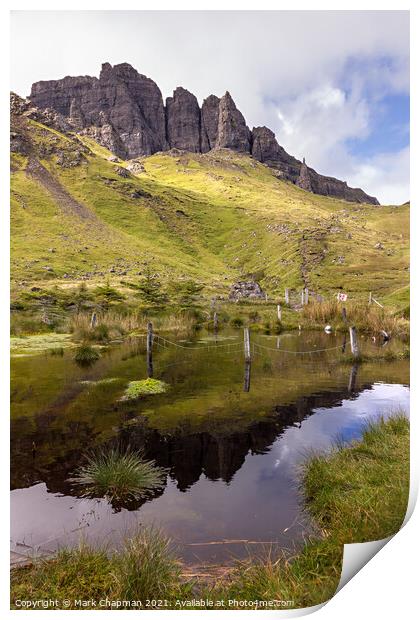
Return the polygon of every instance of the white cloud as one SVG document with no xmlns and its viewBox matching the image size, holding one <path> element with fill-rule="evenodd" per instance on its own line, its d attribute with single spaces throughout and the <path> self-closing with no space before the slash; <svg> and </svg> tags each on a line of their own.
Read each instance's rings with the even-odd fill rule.
<svg viewBox="0 0 420 620">
<path fill-rule="evenodd" d="M 348 158 L 352 165 L 350 174 L 348 174 L 348 178 L 349 184 L 357 184 L 377 197 L 382 204 L 401 204 L 410 199 L 409 188 L 409 167 L 410 163 L 409 148 L 407 147 L 396 153 L 381 153 L 362 162 Z"/>
</svg>

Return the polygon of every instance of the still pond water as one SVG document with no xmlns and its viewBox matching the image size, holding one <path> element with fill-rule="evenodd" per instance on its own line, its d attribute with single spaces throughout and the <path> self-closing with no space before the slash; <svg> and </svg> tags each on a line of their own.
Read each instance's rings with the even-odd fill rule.
<svg viewBox="0 0 420 620">
<path fill-rule="evenodd" d="M 366 421 L 393 409 L 409 407 L 409 364 L 406 360 L 358 365 L 341 364 L 343 336 L 312 332 L 274 336 L 252 335 L 253 357 L 250 369 L 244 363 L 241 331 L 224 331 L 218 337 L 203 331 L 190 339 L 167 336 L 179 346 L 156 339 L 153 352 L 153 376 L 170 384 L 168 392 L 133 402 L 119 402 L 127 382 L 147 377 L 147 369 L 144 338 L 138 338 L 103 349 L 101 359 L 89 368 L 81 368 L 73 361 L 74 353 L 70 348 L 60 357 L 49 352 L 12 357 L 12 463 L 11 526 L 12 548 L 19 552 L 50 552 L 63 545 L 75 545 L 83 538 L 94 544 L 116 546 L 135 526 L 152 523 L 163 528 L 177 543 L 179 555 L 191 563 L 228 560 L 261 551 L 268 544 L 292 550 L 309 531 L 310 523 L 303 509 L 298 487 L 299 464 L 311 450 L 324 450 L 339 438 L 347 441 L 359 437 Z M 145 455 L 170 470 L 164 488 L 148 498 L 124 507 L 110 506 L 105 499 L 81 499 L 68 480 L 89 451 L 99 446 L 112 444 L 144 450 Z M 379 346 L 366 338 L 361 341 L 363 352 L 372 351 Z M 401 349 L 401 343 L 390 341 L 388 349 Z"/>
</svg>

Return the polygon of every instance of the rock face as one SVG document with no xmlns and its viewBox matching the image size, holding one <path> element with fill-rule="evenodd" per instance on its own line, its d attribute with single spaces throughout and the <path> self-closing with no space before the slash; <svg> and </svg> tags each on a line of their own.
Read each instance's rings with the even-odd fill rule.
<svg viewBox="0 0 420 620">
<path fill-rule="evenodd" d="M 94 127 L 100 130 L 92 133 L 98 141 L 122 158 L 132 158 L 140 154 L 149 155 L 159 150 L 164 150 L 168 147 L 166 139 L 165 114 L 161 92 L 152 80 L 140 74 L 126 62 L 113 67 L 108 63 L 104 63 L 99 78 L 86 76 L 78 77 L 67 77 L 61 80 L 37 82 L 32 87 L 30 99 L 39 109 L 52 108 L 69 119 L 74 128 L 79 129 Z"/>
<path fill-rule="evenodd" d="M 247 152 L 251 152 L 250 132 L 241 113 L 237 108 L 229 92 L 226 92 L 219 102 L 218 133 L 215 148 L 227 148 L 238 151 Z"/>
<path fill-rule="evenodd" d="M 204 153 L 216 147 L 218 135 L 219 117 L 219 111 L 220 99 L 214 95 L 211 95 L 203 101 L 201 112 L 201 151 Z"/>
<path fill-rule="evenodd" d="M 296 184 L 307 191 L 352 201 L 379 204 L 376 198 L 367 195 L 360 189 L 349 188 L 343 181 L 321 175 L 286 152 L 278 143 L 273 132 L 266 127 L 257 127 L 250 131 L 241 112 L 237 108 L 228 91 L 221 99 L 212 94 L 204 100 L 201 109 L 194 94 L 179 86 L 164 105 L 161 92 L 154 81 L 138 73 L 128 62 L 112 66 L 106 62 L 102 67 L 99 78 L 87 76 L 68 77 L 58 80 L 44 81 L 33 84 L 29 101 L 19 104 L 25 108 L 24 113 L 39 121 L 64 131 L 76 131 L 89 135 L 122 159 L 131 159 L 174 148 L 196 153 L 206 153 L 211 150 L 225 148 L 248 154 L 264 164 L 276 170 L 276 176 Z M 14 141 L 14 148 L 22 148 Z"/>
<path fill-rule="evenodd" d="M 312 191 L 311 179 L 310 176 L 309 171 L 304 158 L 303 157 L 303 161 L 301 165 L 300 170 L 299 176 L 296 182 L 296 185 L 303 189 L 307 191 Z"/>
<path fill-rule="evenodd" d="M 237 301 L 243 298 L 252 298 L 265 299 L 265 294 L 258 283 L 253 281 L 240 281 L 233 284 L 230 291 L 229 296 L 229 301 Z"/>
<path fill-rule="evenodd" d="M 282 172 L 284 177 L 294 182 L 298 179 L 301 164 L 298 160 L 288 154 L 278 143 L 273 132 L 265 126 L 261 127 L 257 127 L 252 129 L 252 156 L 259 161 Z"/>
<path fill-rule="evenodd" d="M 179 87 L 174 91 L 173 96 L 166 99 L 166 120 L 167 140 L 170 148 L 176 148 L 192 152 L 201 152 L 201 112 L 196 97 L 186 89 Z"/>
</svg>

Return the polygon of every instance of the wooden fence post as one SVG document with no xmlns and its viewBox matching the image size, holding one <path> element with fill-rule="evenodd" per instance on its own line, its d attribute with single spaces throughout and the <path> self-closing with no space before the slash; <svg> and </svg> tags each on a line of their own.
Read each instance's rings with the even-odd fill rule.
<svg viewBox="0 0 420 620">
<path fill-rule="evenodd" d="M 289 305 L 289 288 L 285 288 L 285 301 L 286 305 Z"/>
<path fill-rule="evenodd" d="M 282 317 L 282 313 L 281 306 L 279 303 L 277 306 L 277 315 L 278 321 L 280 321 L 281 323 Z"/>
<path fill-rule="evenodd" d="M 372 292 L 369 292 L 369 306 L 372 302 Z"/>
<path fill-rule="evenodd" d="M 217 331 L 218 329 L 218 316 L 217 312 L 214 312 L 213 320 L 214 326 L 214 330 Z"/>
<path fill-rule="evenodd" d="M 353 326 L 349 328 L 350 338 L 351 350 L 352 354 L 355 358 L 359 358 L 360 357 L 360 353 L 357 339 L 357 335 L 356 328 Z"/>
<path fill-rule="evenodd" d="M 249 360 L 251 359 L 250 348 L 250 339 L 249 328 L 244 328 L 244 352 L 245 360 Z"/>
<path fill-rule="evenodd" d="M 352 365 L 350 372 L 348 387 L 348 391 L 351 393 L 354 392 L 356 383 L 358 368 L 359 365 L 357 363 Z"/>
<path fill-rule="evenodd" d="M 303 289 L 301 292 L 301 305 L 303 306 L 305 302 L 305 293 Z"/>
<path fill-rule="evenodd" d="M 97 323 L 97 316 L 96 312 L 93 312 L 91 316 L 90 326 L 92 330 L 93 329 L 96 327 Z"/>
<path fill-rule="evenodd" d="M 252 360 L 249 359 L 245 360 L 244 379 L 244 392 L 249 392 L 250 390 L 251 370 L 251 361 Z"/>
<path fill-rule="evenodd" d="M 309 292 L 308 288 L 306 288 L 304 289 L 305 299 L 305 305 L 308 305 L 309 299 Z"/>
<path fill-rule="evenodd" d="M 149 378 L 153 378 L 153 362 L 152 358 L 153 336 L 153 326 L 151 322 L 148 322 L 147 327 L 147 338 L 146 342 L 147 356 L 147 373 Z"/>
</svg>

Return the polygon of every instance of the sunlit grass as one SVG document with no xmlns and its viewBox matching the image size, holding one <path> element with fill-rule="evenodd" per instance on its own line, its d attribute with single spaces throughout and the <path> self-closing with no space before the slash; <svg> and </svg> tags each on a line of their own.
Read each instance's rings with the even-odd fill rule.
<svg viewBox="0 0 420 620">
<path fill-rule="evenodd" d="M 166 392 L 168 388 L 168 384 L 163 381 L 151 378 L 141 380 L 131 381 L 126 389 L 122 398 L 122 400 L 134 400 L 143 396 L 159 394 Z"/>
</svg>

